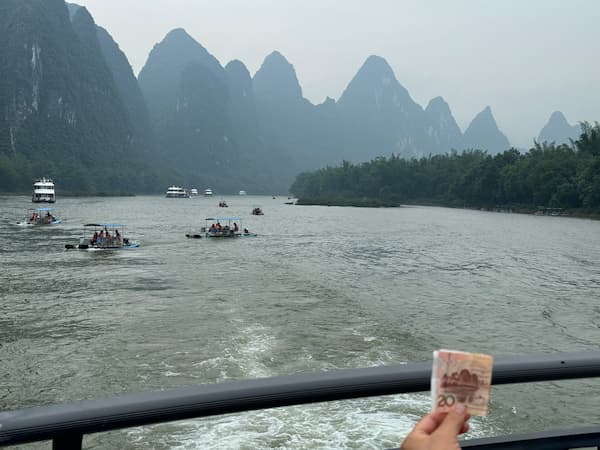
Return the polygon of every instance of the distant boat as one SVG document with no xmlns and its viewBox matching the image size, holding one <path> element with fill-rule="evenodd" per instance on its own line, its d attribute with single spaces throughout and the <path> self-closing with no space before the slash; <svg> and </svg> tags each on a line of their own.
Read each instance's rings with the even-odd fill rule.
<svg viewBox="0 0 600 450">
<path fill-rule="evenodd" d="M 33 187 L 32 202 L 37 203 L 53 203 L 56 201 L 55 190 L 55 186 L 52 179 L 43 177 L 35 180 Z"/>
<path fill-rule="evenodd" d="M 219 203 L 219 207 L 228 207 L 228 203 L 227 205 L 226 201 L 222 200 Z"/>
<path fill-rule="evenodd" d="M 196 188 L 192 188 L 190 191 L 190 196 L 193 197 L 198 196 L 199 194 L 198 190 Z"/>
<path fill-rule="evenodd" d="M 264 215 L 264 214 L 261 208 L 259 207 L 254 207 L 252 211 L 252 215 Z"/>
<path fill-rule="evenodd" d="M 35 226 L 56 225 L 61 223 L 61 220 L 55 217 L 52 213 L 52 209 L 45 207 L 43 208 L 37 208 L 30 213 L 25 220 L 18 222 L 17 221 L 17 225 L 26 226 Z"/>
<path fill-rule="evenodd" d="M 166 197 L 169 198 L 188 198 L 190 197 L 186 190 L 183 188 L 178 186 L 172 185 L 174 186 L 169 187 L 166 192 Z"/>
<path fill-rule="evenodd" d="M 213 196 L 213 192 L 211 188 L 206 188 L 204 191 L 204 196 L 211 197 L 209 196 Z"/>
<path fill-rule="evenodd" d="M 240 190 L 239 193 L 239 195 L 247 195 L 247 192 L 244 190 Z"/>
</svg>

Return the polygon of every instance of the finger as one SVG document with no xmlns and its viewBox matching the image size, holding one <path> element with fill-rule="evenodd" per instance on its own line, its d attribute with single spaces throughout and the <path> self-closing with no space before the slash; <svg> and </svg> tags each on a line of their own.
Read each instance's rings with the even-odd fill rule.
<svg viewBox="0 0 600 450">
<path fill-rule="evenodd" d="M 470 426 L 468 422 L 464 422 L 459 434 L 463 434 L 469 431 L 470 427 Z"/>
<path fill-rule="evenodd" d="M 454 409 L 450 410 L 444 419 L 435 432 L 437 434 L 442 434 L 448 436 L 457 436 L 461 431 L 467 419 L 466 411 L 464 405 L 459 404 Z"/>
<path fill-rule="evenodd" d="M 414 432 L 427 434 L 428 435 L 434 432 L 439 426 L 442 422 L 446 414 L 438 410 L 430 413 L 425 416 L 417 423 L 413 429 Z"/>
</svg>

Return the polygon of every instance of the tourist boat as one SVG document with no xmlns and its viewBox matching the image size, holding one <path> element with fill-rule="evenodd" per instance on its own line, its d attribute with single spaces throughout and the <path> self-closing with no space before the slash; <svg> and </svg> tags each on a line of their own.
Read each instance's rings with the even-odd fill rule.
<svg viewBox="0 0 600 450">
<path fill-rule="evenodd" d="M 65 249 L 75 249 L 93 251 L 122 250 L 138 248 L 140 244 L 125 237 L 125 226 L 121 224 L 97 223 L 93 223 L 83 225 L 83 232 L 78 244 L 66 244 Z"/>
<path fill-rule="evenodd" d="M 239 217 L 218 217 L 214 218 L 205 218 L 205 226 L 201 228 L 201 232 L 205 237 L 214 238 L 255 237 L 257 233 L 252 233 L 246 228 L 242 227 L 242 219 Z M 195 235 L 185 235 L 189 237 L 195 237 Z"/>
<path fill-rule="evenodd" d="M 264 215 L 264 213 L 260 207 L 254 207 L 251 213 L 253 215 Z"/>
<path fill-rule="evenodd" d="M 199 195 L 199 193 L 197 189 L 196 188 L 192 188 L 190 191 L 190 197 L 195 197 Z"/>
<path fill-rule="evenodd" d="M 57 218 L 52 214 L 52 208 L 40 207 L 42 208 L 37 208 L 32 211 L 25 220 L 18 222 L 17 221 L 17 225 L 26 226 L 55 225 L 61 223 L 61 220 Z"/>
<path fill-rule="evenodd" d="M 209 196 L 213 196 L 213 192 L 211 188 L 208 188 L 204 190 L 204 196 L 211 197 Z"/>
<path fill-rule="evenodd" d="M 244 196 L 242 195 L 247 195 L 247 192 L 244 190 L 240 190 L 239 193 L 239 195 Z"/>
<path fill-rule="evenodd" d="M 53 203 L 56 201 L 55 190 L 55 186 L 53 180 L 49 178 L 44 177 L 35 180 L 33 187 L 32 202 L 37 203 Z"/>
<path fill-rule="evenodd" d="M 167 189 L 166 193 L 166 197 L 169 198 L 189 198 L 189 194 L 187 192 L 184 188 L 177 186 L 173 185 Z"/>
<path fill-rule="evenodd" d="M 219 207 L 228 207 L 228 204 L 223 200 L 222 199 L 219 203 Z"/>
</svg>

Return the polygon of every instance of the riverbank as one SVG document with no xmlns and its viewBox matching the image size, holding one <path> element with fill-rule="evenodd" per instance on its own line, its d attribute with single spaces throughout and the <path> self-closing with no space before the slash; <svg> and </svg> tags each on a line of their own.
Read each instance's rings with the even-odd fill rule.
<svg viewBox="0 0 600 450">
<path fill-rule="evenodd" d="M 365 198 L 361 199 L 328 198 L 326 199 L 298 199 L 295 204 L 297 205 L 312 206 L 340 206 L 363 207 L 379 208 L 382 207 L 399 207 L 401 206 L 400 202 L 385 200 Z"/>
<path fill-rule="evenodd" d="M 534 207 L 518 205 L 476 206 L 460 204 L 453 202 L 422 201 L 416 202 L 399 202 L 395 201 L 366 198 L 357 199 L 355 198 L 339 198 L 309 199 L 299 198 L 295 205 L 314 206 L 336 206 L 359 207 L 369 207 L 373 208 L 386 207 L 401 207 L 402 205 L 421 206 L 432 206 L 463 209 L 479 210 L 493 212 L 525 214 L 545 216 L 554 216 L 584 218 L 596 220 L 600 220 L 600 211 L 588 208 L 573 208 L 567 209 L 543 207 Z"/>
</svg>

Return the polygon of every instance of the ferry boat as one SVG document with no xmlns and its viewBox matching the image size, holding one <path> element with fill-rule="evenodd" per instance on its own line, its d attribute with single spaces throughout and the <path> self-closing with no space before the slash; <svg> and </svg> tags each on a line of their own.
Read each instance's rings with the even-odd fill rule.
<svg viewBox="0 0 600 450">
<path fill-rule="evenodd" d="M 42 207 L 32 210 L 25 220 L 16 223 L 18 224 L 16 225 L 25 226 L 56 225 L 61 223 L 61 220 L 55 217 L 52 213 L 52 208 Z"/>
<path fill-rule="evenodd" d="M 53 180 L 49 178 L 44 177 L 36 179 L 33 186 L 32 203 L 53 203 L 56 201 L 55 190 L 55 186 Z"/>
<path fill-rule="evenodd" d="M 189 195 L 185 189 L 181 187 L 173 185 L 167 189 L 166 196 L 168 198 L 187 198 L 191 197 Z"/>
<path fill-rule="evenodd" d="M 91 251 L 124 250 L 138 248 L 140 244 L 125 237 L 125 225 L 121 224 L 97 223 L 83 224 L 83 232 L 78 244 L 65 244 L 65 250 L 75 249 Z"/>
<path fill-rule="evenodd" d="M 210 197 L 214 195 L 212 189 L 210 188 L 208 188 L 204 190 L 204 196 Z"/>
</svg>

